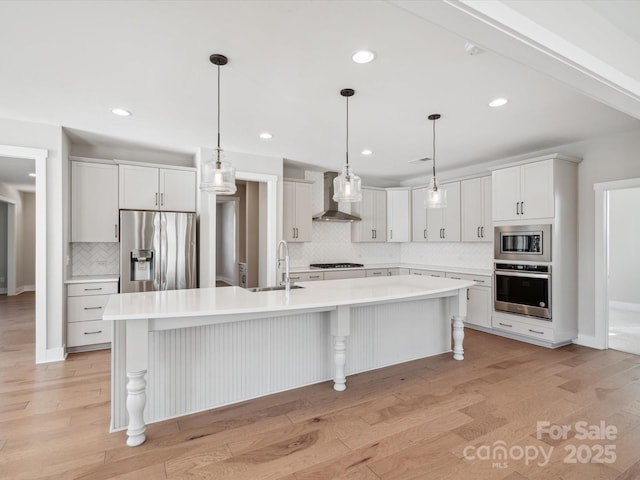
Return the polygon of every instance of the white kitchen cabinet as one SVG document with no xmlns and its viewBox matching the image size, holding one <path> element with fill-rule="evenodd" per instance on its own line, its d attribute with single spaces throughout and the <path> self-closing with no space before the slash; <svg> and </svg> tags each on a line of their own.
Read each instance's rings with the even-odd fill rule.
<svg viewBox="0 0 640 480">
<path fill-rule="evenodd" d="M 386 268 L 378 268 L 376 269 L 367 269 L 366 272 L 365 276 L 368 277 L 384 277 L 388 276 L 388 269 Z"/>
<path fill-rule="evenodd" d="M 538 219 L 548 219 L 554 217 L 554 193 L 553 160 L 545 160 L 492 171 L 493 187 L 493 221 L 523 220 Z"/>
<path fill-rule="evenodd" d="M 111 337 L 111 326 L 109 321 L 102 320 L 104 309 L 111 295 L 118 293 L 118 285 L 117 281 L 69 284 L 67 291 L 67 346 L 70 351 L 77 351 L 92 350 L 110 347 Z"/>
<path fill-rule="evenodd" d="M 119 205 L 121 209 L 196 212 L 196 169 L 173 169 L 124 164 L 120 164 L 119 169 Z"/>
<path fill-rule="evenodd" d="M 296 282 L 317 281 L 324 280 L 324 272 L 295 272 L 290 274 L 290 282 Z M 284 281 L 284 273 L 281 275 L 283 276 L 282 280 Z"/>
<path fill-rule="evenodd" d="M 492 187 L 491 176 L 462 181 L 461 184 L 461 240 L 468 242 L 493 242 L 492 201 Z"/>
<path fill-rule="evenodd" d="M 440 188 L 447 190 L 447 206 L 443 208 L 439 208 L 427 209 L 427 240 L 433 242 L 460 242 L 460 181 L 441 185 Z"/>
<path fill-rule="evenodd" d="M 364 269 L 357 270 L 342 270 L 324 271 L 324 280 L 344 279 L 357 278 L 362 278 L 366 277 L 366 273 Z"/>
<path fill-rule="evenodd" d="M 427 216 L 428 214 L 427 209 L 424 205 L 427 190 L 426 186 L 421 188 L 412 189 L 412 203 L 411 207 L 412 217 L 412 231 L 411 242 L 427 242 Z"/>
<path fill-rule="evenodd" d="M 89 242 L 102 243 L 119 241 L 118 182 L 118 166 L 113 164 L 71 161 L 71 242 Z"/>
<path fill-rule="evenodd" d="M 359 216 L 362 221 L 356 221 L 351 224 L 352 232 L 352 242 L 385 242 L 387 237 L 386 232 L 386 191 L 383 189 L 378 189 L 367 187 L 362 187 L 362 200 L 352 204 L 352 214 Z"/>
<path fill-rule="evenodd" d="M 427 276 L 440 277 L 442 278 L 446 276 L 446 272 L 442 271 L 438 271 L 425 269 L 415 269 L 411 268 L 409 273 L 412 275 L 418 275 Z"/>
<path fill-rule="evenodd" d="M 312 183 L 287 180 L 283 182 L 283 239 L 288 242 L 311 242 L 312 232 Z"/>
<path fill-rule="evenodd" d="M 391 188 L 386 191 L 387 201 L 386 211 L 387 227 L 387 242 L 409 242 L 410 236 L 411 190 L 408 188 Z"/>
<path fill-rule="evenodd" d="M 445 277 L 454 279 L 475 281 L 475 285 L 467 289 L 467 317 L 465 324 L 479 326 L 488 329 L 492 328 L 492 298 L 491 277 L 487 276 L 463 274 L 453 273 L 447 272 Z"/>
<path fill-rule="evenodd" d="M 389 276 L 405 275 L 409 275 L 410 273 L 410 268 L 398 267 L 387 268 L 387 272 Z"/>
</svg>

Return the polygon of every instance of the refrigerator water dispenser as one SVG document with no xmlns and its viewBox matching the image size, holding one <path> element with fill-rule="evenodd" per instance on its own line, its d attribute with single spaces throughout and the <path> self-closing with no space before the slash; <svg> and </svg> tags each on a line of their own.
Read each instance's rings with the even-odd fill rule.
<svg viewBox="0 0 640 480">
<path fill-rule="evenodd" d="M 130 259 L 131 265 L 130 270 L 131 276 L 130 281 L 148 281 L 153 280 L 154 260 L 153 250 L 132 250 L 130 253 Z"/>
</svg>

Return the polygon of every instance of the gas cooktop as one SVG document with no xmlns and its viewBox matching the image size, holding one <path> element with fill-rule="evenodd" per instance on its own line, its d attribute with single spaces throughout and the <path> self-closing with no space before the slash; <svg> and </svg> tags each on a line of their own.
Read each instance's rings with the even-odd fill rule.
<svg viewBox="0 0 640 480">
<path fill-rule="evenodd" d="M 310 264 L 311 269 L 312 268 L 321 268 L 325 269 L 334 268 L 360 268 L 364 266 L 363 264 L 353 263 L 324 263 L 322 264 Z"/>
</svg>

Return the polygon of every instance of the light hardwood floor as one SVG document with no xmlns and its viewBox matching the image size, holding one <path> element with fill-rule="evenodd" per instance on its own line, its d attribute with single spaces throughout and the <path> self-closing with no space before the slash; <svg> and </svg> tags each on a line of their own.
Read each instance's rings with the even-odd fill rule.
<svg viewBox="0 0 640 480">
<path fill-rule="evenodd" d="M 346 392 L 334 392 L 328 382 L 148 426 L 148 441 L 138 448 L 125 447 L 125 432 L 109 433 L 110 352 L 103 351 L 70 355 L 66 362 L 34 366 L 33 293 L 13 297 L 0 296 L 0 478 L 23 479 L 179 479 L 289 479 L 521 479 L 640 479 L 640 357 L 615 351 L 599 351 L 577 346 L 551 350 L 467 330 L 465 360 L 457 363 L 447 354 L 349 377 Z M 602 422 L 617 429 L 616 439 L 577 439 L 575 428 L 582 421 L 595 426 Z M 564 439 L 536 433 L 538 420 L 573 427 Z M 498 452 L 500 445 L 507 448 L 506 460 L 484 460 L 483 454 Z M 548 465 L 542 466 L 541 451 L 552 451 Z M 535 460 L 519 458 L 521 452 L 539 453 Z M 612 451 L 616 459 L 607 463 L 580 463 L 589 459 L 612 460 Z"/>
</svg>

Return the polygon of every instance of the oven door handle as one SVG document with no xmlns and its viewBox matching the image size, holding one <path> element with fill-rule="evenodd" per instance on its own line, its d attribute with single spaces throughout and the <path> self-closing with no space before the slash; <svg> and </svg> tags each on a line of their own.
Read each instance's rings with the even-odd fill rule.
<svg viewBox="0 0 640 480">
<path fill-rule="evenodd" d="M 550 279 L 551 275 L 547 273 L 534 273 L 536 272 L 528 273 L 513 272 L 509 271 L 497 270 L 495 271 L 496 277 L 497 275 L 517 277 L 537 278 L 546 279 Z"/>
</svg>

